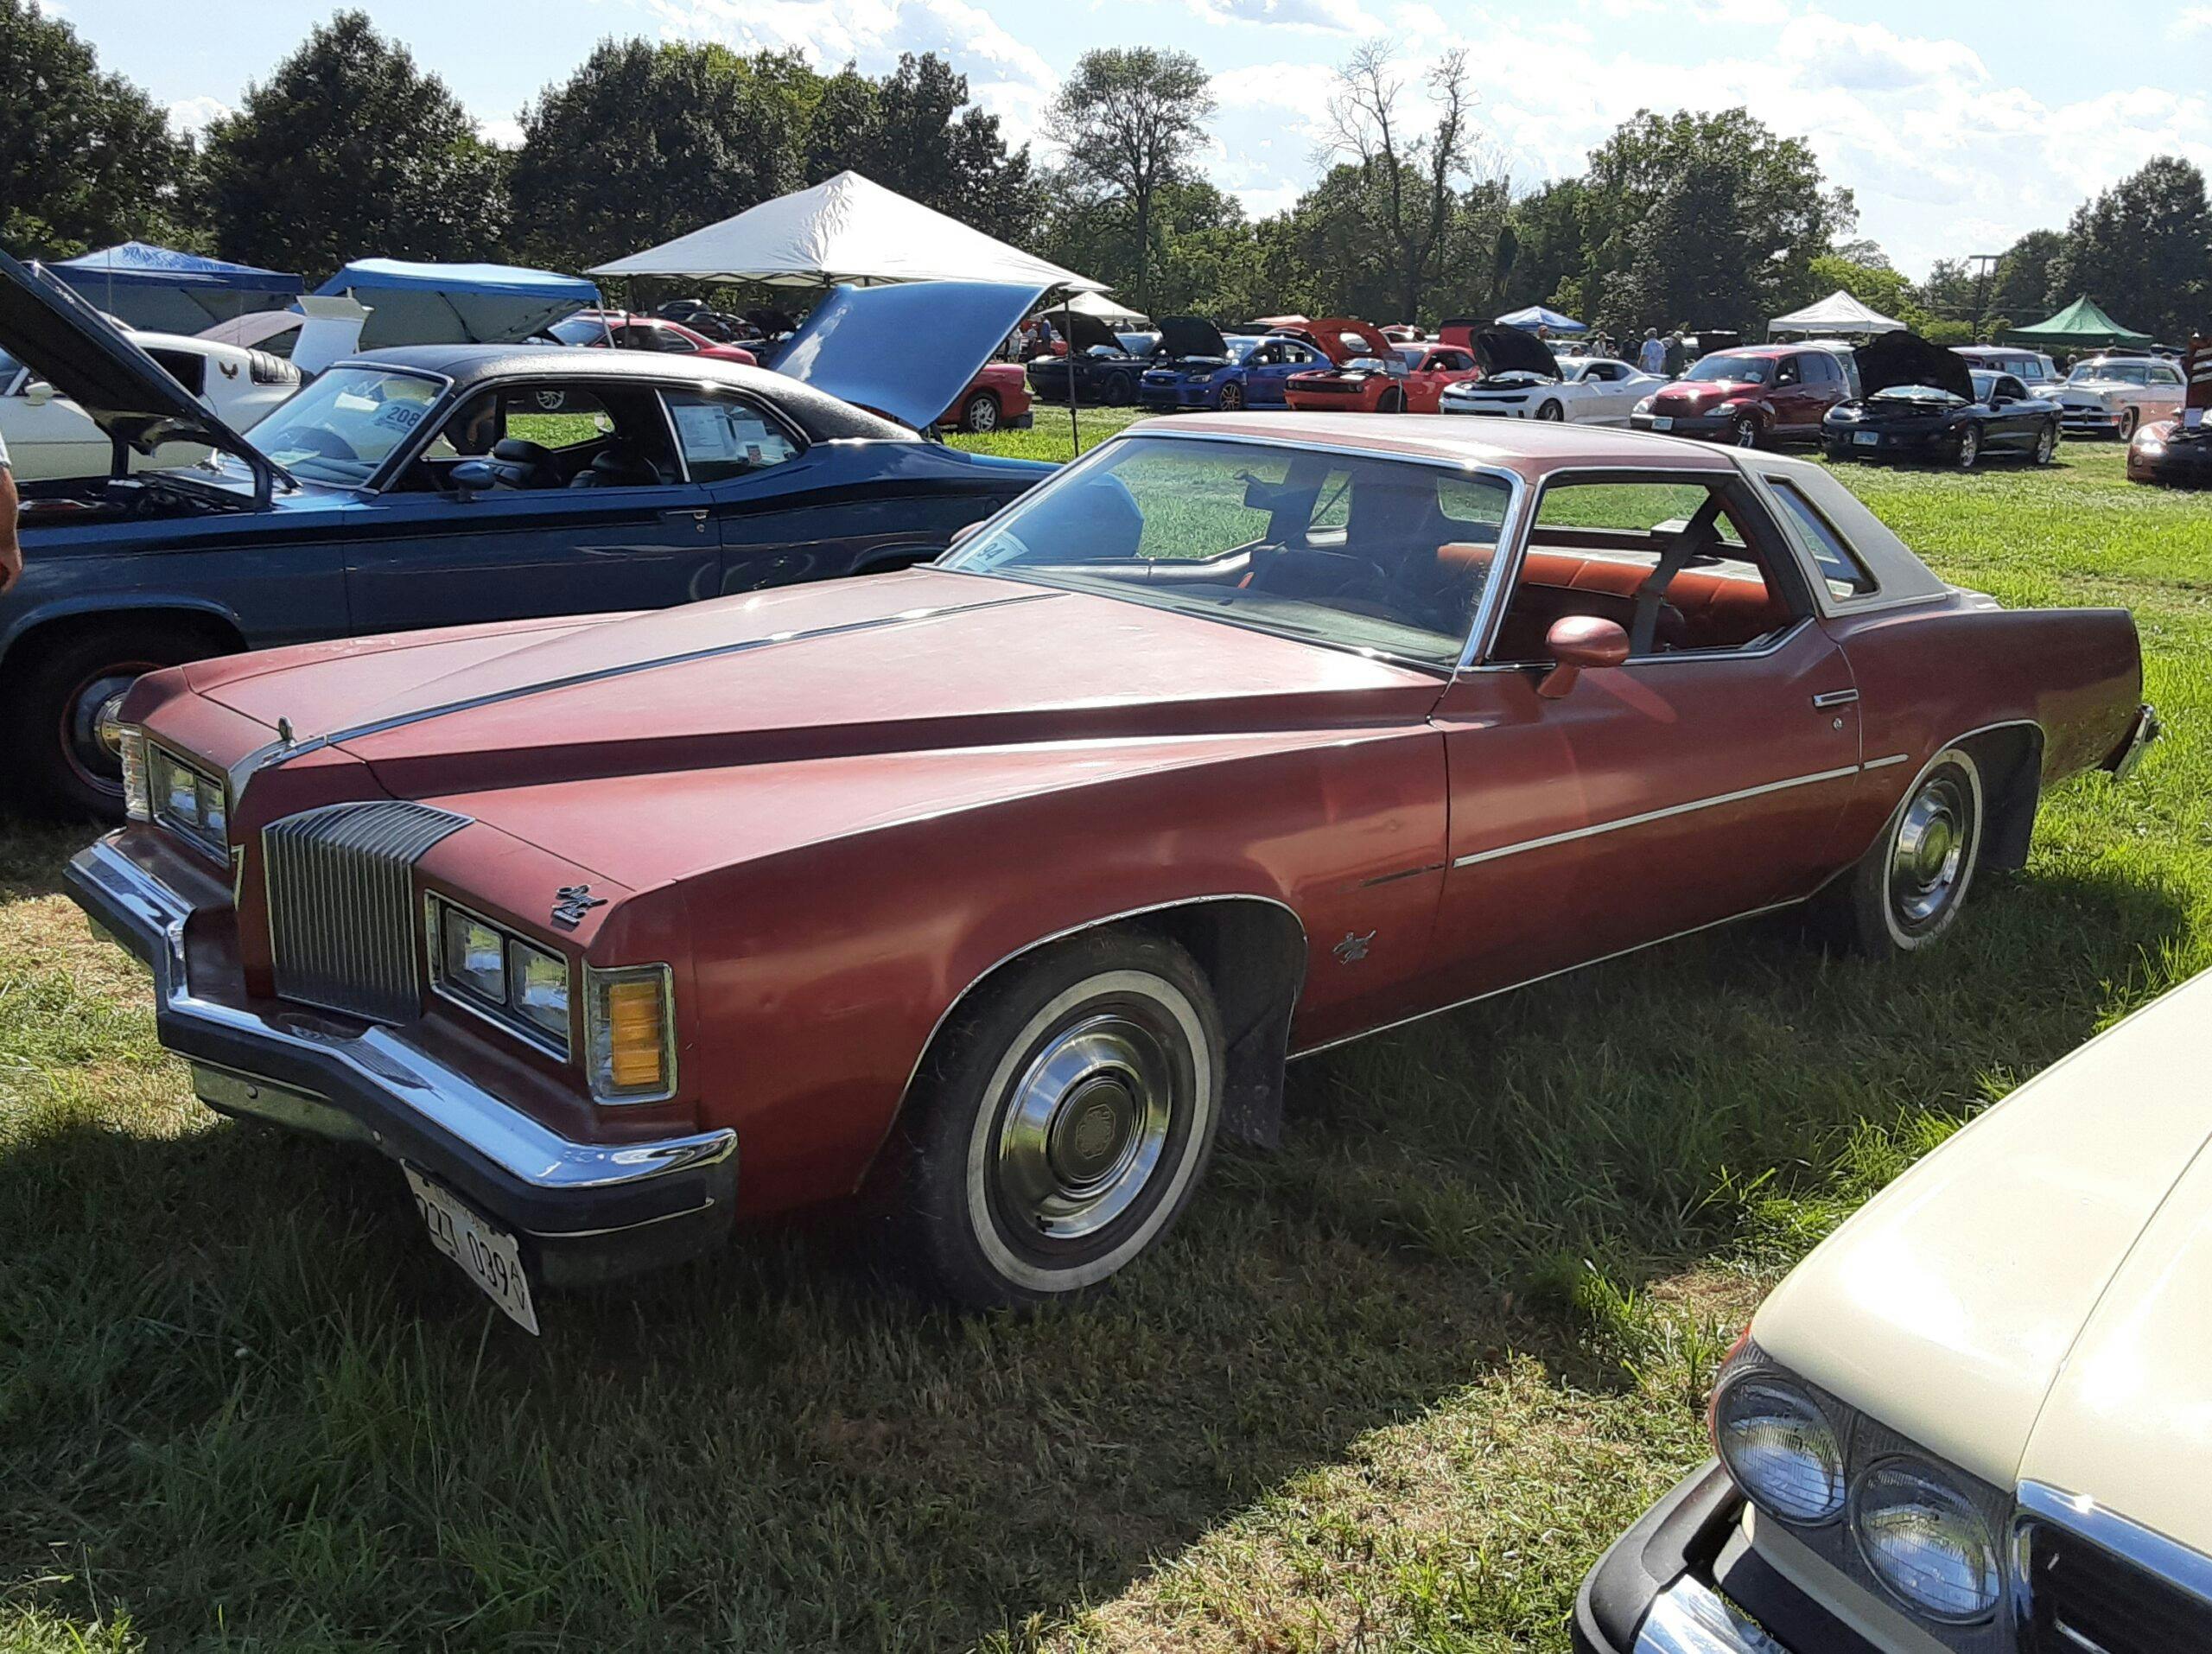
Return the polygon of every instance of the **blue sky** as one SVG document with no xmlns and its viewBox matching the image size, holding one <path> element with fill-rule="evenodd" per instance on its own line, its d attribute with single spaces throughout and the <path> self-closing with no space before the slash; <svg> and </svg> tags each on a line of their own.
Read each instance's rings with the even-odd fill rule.
<svg viewBox="0 0 2212 1654">
<path fill-rule="evenodd" d="M 448 0 L 376 0 L 372 15 L 452 86 L 495 140 L 513 141 L 515 112 L 544 83 L 563 77 L 600 36 L 637 35 L 799 48 L 821 64 L 887 67 L 901 50 L 936 50 L 953 60 L 1016 138 L 1033 136 L 1058 77 L 1086 47 L 1150 42 L 1189 49 L 1214 73 L 1219 105 L 1207 170 L 1257 213 L 1287 205 L 1313 175 L 1329 69 L 1363 38 L 1382 34 L 1398 46 L 1411 81 L 1427 56 L 1454 44 L 1468 47 L 1481 96 L 1482 165 L 1525 188 L 1580 167 L 1585 151 L 1636 109 L 1746 105 L 1776 129 L 1809 139 L 1831 178 L 1856 191 L 1866 232 L 1916 277 L 1936 257 L 1999 251 L 2023 230 L 2060 224 L 2077 201 L 2162 151 L 2184 153 L 2212 171 L 2212 4 L 2117 0 L 2094 9 L 2047 0 L 1824 6 L 1792 0 L 1597 0 L 1585 5 L 1467 4 L 1439 0 L 545 0 L 455 5 Z M 102 55 L 192 124 L 231 105 L 332 8 L 276 0 L 239 0 L 188 10 L 166 0 L 63 0 L 56 5 Z"/>
</svg>

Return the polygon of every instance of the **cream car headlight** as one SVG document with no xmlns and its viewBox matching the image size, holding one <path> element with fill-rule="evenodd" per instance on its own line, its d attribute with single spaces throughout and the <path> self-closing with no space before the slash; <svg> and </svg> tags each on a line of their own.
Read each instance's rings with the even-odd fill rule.
<svg viewBox="0 0 2212 1654">
<path fill-rule="evenodd" d="M 1836 1431 L 1818 1403 L 1797 1384 L 1762 1371 L 1734 1380 L 1721 1390 L 1713 1406 L 1713 1429 L 1716 1448 L 1728 1472 L 1750 1498 L 1770 1513 L 1794 1524 L 1812 1525 L 1831 1522 L 1841 1511 L 1847 1496 L 1842 1449 Z"/>
<path fill-rule="evenodd" d="M 2000 1591 L 2003 1570 L 1988 1524 L 1972 1503 L 1932 1466 L 1910 1460 L 1892 1460 L 1876 1465 L 1861 1478 L 1853 1495 L 1852 1526 L 1865 1561 L 1883 1584 L 1914 1610 L 1945 1623 L 1966 1623 L 1983 1619 L 1994 1609 Z"/>
</svg>

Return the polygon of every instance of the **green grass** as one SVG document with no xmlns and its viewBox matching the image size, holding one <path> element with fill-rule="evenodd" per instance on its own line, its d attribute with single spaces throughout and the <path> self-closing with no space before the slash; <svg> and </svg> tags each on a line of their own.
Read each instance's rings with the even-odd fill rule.
<svg viewBox="0 0 2212 1654">
<path fill-rule="evenodd" d="M 950 1315 L 889 1287 L 835 1227 L 751 1232 L 715 1261 L 607 1292 L 550 1297 L 542 1341 L 510 1329 L 426 1244 L 388 1167 L 207 1115 L 154 1044 L 142 977 L 55 894 L 68 834 L 16 832 L 0 856 L 0 1651 L 341 1648 L 1559 1650 L 1573 1586 L 1599 1549 L 1703 1449 L 1696 1406 L 1709 1368 L 1765 1284 L 1860 1200 L 1976 1110 L 2212 957 L 2212 500 L 2127 488 L 2114 449 L 2072 446 L 2046 474 L 1848 472 L 1850 482 L 1946 572 L 2015 602 L 2128 602 L 2139 614 L 2154 697 L 2174 731 L 2126 790 L 2092 777 L 2049 799 L 2025 874 L 1979 883 L 1967 920 L 1934 954 L 1879 968 L 1822 959 L 1783 925 L 1713 934 L 1596 969 L 1298 1065 L 1280 1153 L 1229 1152 L 1166 1250 L 1098 1302 L 1029 1319 Z"/>
</svg>

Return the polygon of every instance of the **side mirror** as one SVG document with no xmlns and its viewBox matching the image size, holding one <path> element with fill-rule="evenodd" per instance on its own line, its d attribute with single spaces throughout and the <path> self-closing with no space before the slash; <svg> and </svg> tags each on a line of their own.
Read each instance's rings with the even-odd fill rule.
<svg viewBox="0 0 2212 1654">
<path fill-rule="evenodd" d="M 43 408 L 54 400 L 57 392 L 52 384 L 42 379 L 34 381 L 26 387 L 23 392 L 24 401 L 32 408 Z"/>
<path fill-rule="evenodd" d="M 497 486 L 497 476 L 492 466 L 484 460 L 469 460 L 455 464 L 448 473 L 448 480 L 460 497 L 465 501 L 477 493 L 490 491 Z"/>
<path fill-rule="evenodd" d="M 1547 645 L 1555 664 L 1537 685 L 1537 694 L 1545 698 L 1560 698 L 1570 692 L 1583 671 L 1617 667 L 1627 662 L 1631 647 L 1627 633 L 1615 621 L 1592 616 L 1566 616 L 1554 622 L 1547 633 Z"/>
</svg>

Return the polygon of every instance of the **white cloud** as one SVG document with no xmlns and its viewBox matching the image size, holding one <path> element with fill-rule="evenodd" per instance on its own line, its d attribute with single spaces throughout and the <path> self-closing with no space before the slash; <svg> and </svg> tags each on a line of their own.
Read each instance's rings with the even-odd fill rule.
<svg viewBox="0 0 2212 1654">
<path fill-rule="evenodd" d="M 518 149 L 523 144 L 524 136 L 521 123 L 510 117 L 486 118 L 481 116 L 475 118 L 479 135 L 486 143 L 500 149 Z"/>
<path fill-rule="evenodd" d="M 1186 0 L 1192 13 L 1209 23 L 1247 23 L 1302 30 L 1352 35 L 1372 33 L 1382 25 L 1355 0 Z"/>
<path fill-rule="evenodd" d="M 200 133 L 213 121 L 235 112 L 232 106 L 214 98 L 203 95 L 173 101 L 167 107 L 168 120 L 172 129 L 180 132 Z"/>
<path fill-rule="evenodd" d="M 1775 54 L 1801 86 L 1882 93 L 1955 80 L 1979 84 L 1989 78 L 1977 54 L 1958 41 L 1903 38 L 1880 25 L 1847 23 L 1820 15 L 1808 15 L 1788 22 L 1778 36 Z"/>
</svg>

